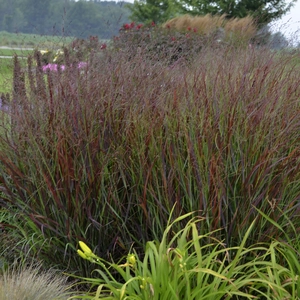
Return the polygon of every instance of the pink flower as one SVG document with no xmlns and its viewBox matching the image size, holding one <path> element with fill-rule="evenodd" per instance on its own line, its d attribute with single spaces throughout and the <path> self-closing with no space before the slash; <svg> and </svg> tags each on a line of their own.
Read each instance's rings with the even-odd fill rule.
<svg viewBox="0 0 300 300">
<path fill-rule="evenodd" d="M 43 72 L 47 72 L 48 70 L 51 71 L 57 72 L 59 67 L 61 68 L 59 69 L 63 71 L 65 70 L 65 66 L 63 65 L 60 66 L 56 64 L 48 64 L 42 67 Z M 79 69 L 87 67 L 87 62 L 80 62 L 77 64 L 77 68 Z"/>
<path fill-rule="evenodd" d="M 155 22 L 153 20 L 151 23 L 151 26 L 155 26 Z"/>
<path fill-rule="evenodd" d="M 43 72 L 47 72 L 48 70 L 51 71 L 58 71 L 58 65 L 56 64 L 50 64 L 50 63 L 42 67 Z M 62 64 L 60 67 L 61 70 L 64 70 L 65 68 L 64 64 L 63 66 Z"/>
<path fill-rule="evenodd" d="M 139 26 L 138 24 L 136 28 L 139 30 L 141 27 L 142 29 L 143 24 L 139 24 Z"/>
<path fill-rule="evenodd" d="M 197 29 L 195 28 L 193 28 L 193 32 L 197 32 Z"/>
<path fill-rule="evenodd" d="M 191 31 L 191 27 L 188 27 L 187 30 L 190 31 Z"/>
</svg>

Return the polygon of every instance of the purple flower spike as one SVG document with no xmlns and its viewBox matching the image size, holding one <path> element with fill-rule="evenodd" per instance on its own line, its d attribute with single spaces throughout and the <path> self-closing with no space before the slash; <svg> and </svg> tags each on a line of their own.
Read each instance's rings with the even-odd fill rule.
<svg viewBox="0 0 300 300">
<path fill-rule="evenodd" d="M 57 72 L 59 67 L 59 65 L 57 64 L 52 64 L 50 63 L 42 67 L 43 72 L 47 72 L 49 69 L 49 71 L 53 71 Z M 86 67 L 87 67 L 87 62 L 79 62 L 77 66 L 78 70 L 79 69 Z M 63 72 L 65 70 L 65 66 L 63 65 L 61 65 L 60 68 Z"/>
<path fill-rule="evenodd" d="M 58 65 L 56 64 L 48 64 L 42 67 L 43 72 L 47 72 L 47 70 L 52 71 L 53 71 L 57 72 L 58 70 Z M 62 65 L 60 66 L 61 70 L 63 70 L 66 68 L 64 67 L 66 66 Z"/>
</svg>

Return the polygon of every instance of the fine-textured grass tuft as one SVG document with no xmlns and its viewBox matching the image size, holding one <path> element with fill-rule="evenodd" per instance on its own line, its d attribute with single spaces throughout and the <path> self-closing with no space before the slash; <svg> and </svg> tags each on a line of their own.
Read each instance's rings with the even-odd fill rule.
<svg viewBox="0 0 300 300">
<path fill-rule="evenodd" d="M 65 300 L 69 297 L 68 288 L 65 276 L 58 275 L 53 271 L 49 270 L 46 272 L 41 271 L 41 267 L 38 265 L 31 265 L 28 267 L 16 267 L 18 266 L 11 267 L 5 271 L 0 276 L 0 299 L 3 300 Z"/>
</svg>

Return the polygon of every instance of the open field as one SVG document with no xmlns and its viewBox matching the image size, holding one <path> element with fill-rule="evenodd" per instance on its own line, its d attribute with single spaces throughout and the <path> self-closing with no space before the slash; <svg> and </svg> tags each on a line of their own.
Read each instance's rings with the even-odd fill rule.
<svg viewBox="0 0 300 300">
<path fill-rule="evenodd" d="M 50 36 L 42 36 L 31 34 L 15 33 L 11 33 L 0 31 L 0 46 L 8 46 L 14 48 L 59 48 L 66 44 L 70 43 L 75 38 L 70 37 Z"/>
</svg>

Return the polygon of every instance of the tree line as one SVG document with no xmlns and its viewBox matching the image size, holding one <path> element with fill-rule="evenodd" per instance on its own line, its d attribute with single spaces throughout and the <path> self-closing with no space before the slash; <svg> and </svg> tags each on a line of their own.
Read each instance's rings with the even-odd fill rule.
<svg viewBox="0 0 300 300">
<path fill-rule="evenodd" d="M 43 35 L 71 36 L 81 38 L 85 38 L 91 36 L 97 36 L 102 39 L 108 39 L 118 34 L 119 30 L 123 24 L 132 21 L 140 23 L 149 23 L 153 22 L 160 24 L 174 17 L 187 13 L 191 15 L 222 14 L 226 15 L 226 18 L 240 18 L 250 15 L 256 19 L 260 28 L 265 28 L 271 22 L 281 17 L 289 11 L 296 0 L 289 1 L 277 0 L 220 0 L 213 1 L 201 0 L 134 0 L 133 4 L 125 1 L 121 2 L 93 0 L 88 1 L 84 0 L 0 0 L 0 31 L 27 33 Z M 286 42 L 282 34 L 276 33 L 281 45 Z"/>
<path fill-rule="evenodd" d="M 227 19 L 234 19 L 243 18 L 249 16 L 253 18 L 258 29 L 259 38 L 265 42 L 268 42 L 271 48 L 280 49 L 288 46 L 289 42 L 281 32 L 277 32 L 273 33 L 270 28 L 270 23 L 279 19 L 292 9 L 296 1 L 296 0 L 287 1 L 283 0 L 217 0 L 213 1 L 203 0 L 134 0 L 133 5 L 127 6 L 131 13 L 130 18 L 132 21 L 145 23 L 149 23 L 153 22 L 159 24 L 163 23 L 175 17 L 186 14 L 193 16 L 216 15 L 223 16 Z"/>
<path fill-rule="evenodd" d="M 153 21 L 157 23 L 161 23 L 179 15 L 186 14 L 196 16 L 209 14 L 214 15 L 225 15 L 227 19 L 236 18 L 242 18 L 248 16 L 254 17 L 259 28 L 267 25 L 271 22 L 279 19 L 289 11 L 297 0 L 292 0 L 287 2 L 284 0 L 217 0 L 213 1 L 203 0 L 134 0 L 134 4 L 129 7 L 131 14 L 130 16 L 132 20 L 144 22 Z"/>
<path fill-rule="evenodd" d="M 80 0 L 76 2 L 69 0 L 0 0 L 0 31 L 37 34 L 42 35 L 75 36 L 73 37 L 85 38 L 91 35 L 99 36 L 99 38 L 106 39 L 110 38 L 114 35 L 118 34 L 119 28 L 125 23 L 129 21 L 130 12 L 125 2 L 105 1 L 86 1 Z"/>
</svg>

